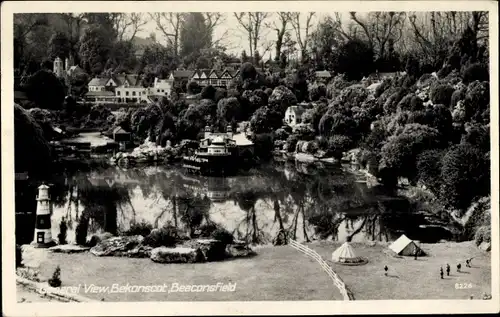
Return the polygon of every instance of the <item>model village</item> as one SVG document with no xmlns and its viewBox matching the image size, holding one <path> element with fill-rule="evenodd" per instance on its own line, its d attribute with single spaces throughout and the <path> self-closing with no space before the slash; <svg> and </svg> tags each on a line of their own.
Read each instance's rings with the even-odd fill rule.
<svg viewBox="0 0 500 317">
<path fill-rule="evenodd" d="M 353 11 L 348 14 L 350 36 L 333 36 L 334 16 L 322 20 L 314 13 L 258 12 L 233 15 L 235 19 L 254 14 L 268 21 L 284 21 L 290 30 L 269 46 L 250 42 L 250 51 L 235 52 L 200 38 L 212 38 L 213 28 L 204 27 L 205 36 L 190 33 L 215 13 L 183 12 L 179 40 L 168 44 L 139 32 L 130 39 L 120 38 L 110 19 L 132 19 L 132 13 L 37 14 L 15 21 L 14 133 L 15 145 L 16 280 L 18 287 L 60 301 L 189 301 L 435 299 L 491 299 L 491 231 L 490 122 L 488 33 L 479 27 L 488 21 L 481 12 L 462 12 L 457 16 L 421 14 L 444 25 L 456 17 L 462 23 L 453 30 L 443 27 L 444 41 L 429 40 L 421 45 L 400 45 L 421 40 L 413 34 L 431 34 L 425 23 L 402 26 L 405 11 L 362 18 Z M 60 288 L 82 285 L 159 285 L 166 281 L 204 284 L 237 283 L 236 291 L 164 294 L 151 292 L 66 294 Z M 379 19 L 401 31 L 397 40 L 390 33 L 359 37 L 366 32 L 378 32 Z M 292 32 L 300 19 L 312 22 L 305 38 Z M 167 15 L 143 14 L 159 28 Z M 383 46 L 371 45 L 378 35 Z M 50 32 L 40 38 L 36 32 Z"/>
</svg>

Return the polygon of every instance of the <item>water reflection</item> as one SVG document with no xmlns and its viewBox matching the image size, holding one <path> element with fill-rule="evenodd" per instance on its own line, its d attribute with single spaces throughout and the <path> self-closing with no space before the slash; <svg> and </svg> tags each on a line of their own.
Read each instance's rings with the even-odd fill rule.
<svg viewBox="0 0 500 317">
<path fill-rule="evenodd" d="M 361 242 L 368 240 L 391 240 L 398 231 L 412 231 L 418 224 L 418 220 L 412 218 L 412 207 L 407 201 L 386 194 L 357 181 L 353 175 L 343 172 L 340 167 L 310 165 L 296 163 L 286 164 L 275 163 L 249 171 L 246 175 L 224 178 L 204 177 L 187 174 L 179 169 L 155 166 L 137 169 L 104 168 L 85 172 L 53 176 L 53 191 L 58 191 L 52 218 L 53 235 L 57 236 L 61 220 L 66 219 L 68 227 L 67 241 L 72 242 L 86 233 L 90 234 L 107 231 L 117 235 L 125 231 L 134 223 L 145 221 L 155 227 L 171 224 L 188 234 L 193 234 L 200 225 L 213 222 L 221 225 L 234 234 L 236 238 L 253 243 L 271 243 L 281 229 L 287 231 L 292 238 L 301 241 L 320 239 L 350 240 Z"/>
</svg>

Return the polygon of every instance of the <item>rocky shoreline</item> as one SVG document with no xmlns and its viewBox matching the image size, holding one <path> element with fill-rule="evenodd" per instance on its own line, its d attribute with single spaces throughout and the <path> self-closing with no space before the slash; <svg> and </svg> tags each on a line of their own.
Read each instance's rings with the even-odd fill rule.
<svg viewBox="0 0 500 317">
<path fill-rule="evenodd" d="M 178 244 L 170 246 L 153 246 L 149 245 L 146 238 L 140 235 L 135 235 L 131 236 L 121 236 L 113 237 L 105 236 L 98 242 L 94 239 L 96 242 L 95 246 L 63 245 L 59 245 L 49 248 L 49 251 L 57 253 L 68 253 L 89 252 L 97 257 L 108 256 L 139 258 L 150 258 L 152 261 L 160 263 L 195 263 L 227 260 L 225 259 L 248 257 L 256 255 L 256 252 L 249 247 L 245 242 L 237 241 L 228 244 L 216 239 L 204 238 L 185 240 Z"/>
</svg>

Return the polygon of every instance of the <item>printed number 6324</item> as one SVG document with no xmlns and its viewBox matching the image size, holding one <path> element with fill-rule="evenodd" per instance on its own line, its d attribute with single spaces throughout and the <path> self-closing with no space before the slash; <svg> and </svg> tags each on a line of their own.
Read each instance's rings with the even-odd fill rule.
<svg viewBox="0 0 500 317">
<path fill-rule="evenodd" d="M 472 283 L 455 283 L 455 289 L 471 289 L 473 287 Z"/>
</svg>

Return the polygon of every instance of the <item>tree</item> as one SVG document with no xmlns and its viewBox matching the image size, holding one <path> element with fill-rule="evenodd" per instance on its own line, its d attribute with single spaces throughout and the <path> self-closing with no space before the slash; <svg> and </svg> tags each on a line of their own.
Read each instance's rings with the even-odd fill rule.
<svg viewBox="0 0 500 317">
<path fill-rule="evenodd" d="M 442 159 L 445 153 L 445 152 L 438 150 L 429 150 L 423 152 L 417 156 L 417 162 L 416 166 L 417 170 L 417 179 L 430 189 L 434 194 L 439 195 L 439 191 L 441 186 L 441 177 Z"/>
<path fill-rule="evenodd" d="M 242 112 L 241 106 L 237 98 L 233 97 L 229 97 L 231 98 L 226 98 L 222 99 L 218 102 L 217 111 L 217 120 L 219 124 L 219 129 L 224 129 L 230 124 L 241 118 Z"/>
<path fill-rule="evenodd" d="M 328 16 L 319 23 L 311 34 L 310 39 L 308 43 L 311 51 L 314 57 L 315 68 L 319 70 L 328 69 L 333 69 L 333 51 L 343 43 L 346 41 L 340 30 L 341 29 L 341 25 L 339 21 L 335 21 L 332 17 Z"/>
<path fill-rule="evenodd" d="M 295 32 L 296 38 L 300 48 L 301 52 L 301 59 L 303 62 L 308 59 L 307 52 L 309 37 L 309 32 L 312 25 L 312 19 L 316 14 L 313 12 L 309 12 L 307 13 L 305 25 L 301 24 L 301 12 L 292 12 L 291 15 L 291 23 Z M 303 29 L 305 34 L 302 36 Z"/>
<path fill-rule="evenodd" d="M 142 31 L 143 26 L 148 22 L 143 13 L 119 13 L 116 17 L 114 21 L 114 27 L 117 32 L 117 37 L 118 41 L 125 41 L 131 42 L 135 37 L 138 32 Z M 128 33 L 127 39 L 125 35 Z"/>
<path fill-rule="evenodd" d="M 61 109 L 66 95 L 64 86 L 62 83 L 52 72 L 44 70 L 40 70 L 33 75 L 28 81 L 25 88 L 28 98 L 36 104 L 38 108 L 49 109 Z"/>
<path fill-rule="evenodd" d="M 249 58 L 245 50 L 243 50 L 241 54 L 241 62 L 242 64 L 245 63 L 249 62 Z"/>
<path fill-rule="evenodd" d="M 170 12 L 168 13 L 151 13 L 149 14 L 152 19 L 155 23 L 157 28 L 167 39 L 168 46 L 172 48 L 174 55 L 174 57 L 178 57 L 179 53 L 179 41 L 181 28 L 184 16 L 184 14 L 178 12 L 174 13 Z"/>
<path fill-rule="evenodd" d="M 418 155 L 424 151 L 434 149 L 438 147 L 440 143 L 438 137 L 439 133 L 437 130 L 424 125 L 416 124 L 407 124 L 401 134 L 390 137 L 381 149 L 381 159 L 379 168 L 381 171 L 386 170 L 390 170 L 397 176 L 407 177 L 413 183 L 416 179 L 416 160 Z"/>
<path fill-rule="evenodd" d="M 273 29 L 276 33 L 275 55 L 274 59 L 277 61 L 281 61 L 281 55 L 284 36 L 288 29 L 288 25 L 291 20 L 291 12 L 276 12 L 275 15 L 278 18 L 271 24 L 267 24 L 267 27 Z"/>
<path fill-rule="evenodd" d="M 243 63 L 240 68 L 240 76 L 242 81 L 249 80 L 253 80 L 256 78 L 257 74 L 257 72 L 255 68 L 251 63 L 247 62 L 245 63 Z"/>
<path fill-rule="evenodd" d="M 335 52 L 334 63 L 334 70 L 339 73 L 344 74 L 348 80 L 359 80 L 365 75 L 370 74 L 373 70 L 374 67 L 373 52 L 369 45 L 359 40 L 351 40 L 344 44 Z"/>
<path fill-rule="evenodd" d="M 235 12 L 234 15 L 239 25 L 243 30 L 246 34 L 249 46 L 249 55 L 253 56 L 255 52 L 262 37 L 262 28 L 265 24 L 266 19 L 270 16 L 270 13 L 264 12 L 241 12 L 239 13 Z"/>
<path fill-rule="evenodd" d="M 53 34 L 49 42 L 49 46 L 48 55 L 50 60 L 54 60 L 57 57 L 61 58 L 64 61 L 65 58 L 69 57 L 71 50 L 71 44 L 69 39 L 66 34 L 61 32 L 58 32 Z"/>
<path fill-rule="evenodd" d="M 468 144 L 461 144 L 450 149 L 443 158 L 443 162 L 441 176 L 442 180 L 441 193 L 440 197 L 447 206 L 463 210 L 467 208 L 475 197 L 486 195 L 490 194 L 490 166 L 489 161 L 479 149 Z"/>
<path fill-rule="evenodd" d="M 351 20 L 356 23 L 356 25 L 360 27 L 365 40 L 373 51 L 376 59 L 382 59 L 386 58 L 388 48 L 389 44 L 393 45 L 401 39 L 403 32 L 403 28 L 406 17 L 406 12 L 396 12 L 390 11 L 388 12 L 370 12 L 367 16 L 366 21 L 364 21 L 357 16 L 355 12 L 350 12 Z"/>
<path fill-rule="evenodd" d="M 189 12 L 191 13 L 186 13 L 182 22 L 180 32 L 180 56 L 187 56 L 193 53 L 198 53 L 202 49 L 209 48 L 212 44 L 212 30 L 205 23 L 205 19 L 202 13 L 198 12 Z"/>
<path fill-rule="evenodd" d="M 278 112 L 267 107 L 262 107 L 257 109 L 251 118 L 250 122 L 250 126 L 253 133 L 257 134 L 264 133 L 269 133 L 279 128 L 283 125 L 283 118 L 282 114 Z"/>
<path fill-rule="evenodd" d="M 108 36 L 108 32 L 99 26 L 92 25 L 85 30 L 80 40 L 80 47 L 79 51 L 81 60 L 85 69 L 92 74 L 98 74 L 103 71 L 112 47 L 112 40 Z"/>
</svg>

